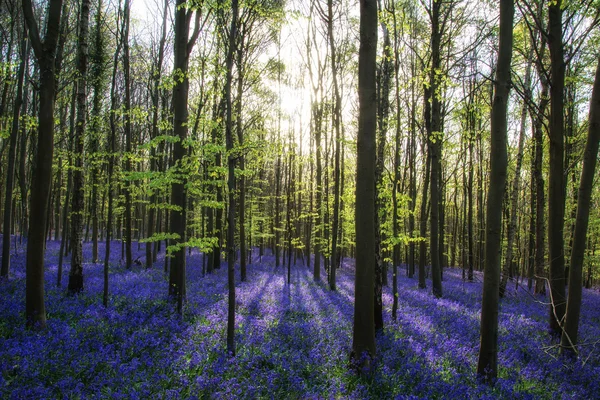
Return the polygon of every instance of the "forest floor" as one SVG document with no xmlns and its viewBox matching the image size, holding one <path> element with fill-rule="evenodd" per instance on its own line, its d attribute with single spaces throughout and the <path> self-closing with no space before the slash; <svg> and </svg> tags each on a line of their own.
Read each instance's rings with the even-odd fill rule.
<svg viewBox="0 0 600 400">
<path fill-rule="evenodd" d="M 119 399 L 236 398 L 311 399 L 332 398 L 415 399 L 419 398 L 600 399 L 600 293 L 584 289 L 580 329 L 581 355 L 576 362 L 559 357 L 557 343 L 547 331 L 547 297 L 536 297 L 512 283 L 500 309 L 499 354 L 499 378 L 493 389 L 479 383 L 474 372 L 477 359 L 482 276 L 476 273 L 476 283 L 463 282 L 460 268 L 444 270 L 443 299 L 432 297 L 430 280 L 426 290 L 417 289 L 417 280 L 407 278 L 401 268 L 398 281 L 399 299 L 398 321 L 391 321 L 391 287 L 384 289 L 385 330 L 377 336 L 377 362 L 368 374 L 358 377 L 348 369 L 352 330 L 354 281 L 352 260 L 345 260 L 338 276 L 338 292 L 329 291 L 324 283 L 312 282 L 312 272 L 299 261 L 292 269 L 292 284 L 286 284 L 286 267 L 275 268 L 273 257 L 264 257 L 248 267 L 248 282 L 237 283 L 236 357 L 228 358 L 225 348 L 227 305 L 227 272 L 225 266 L 204 278 L 201 273 L 202 255 L 194 252 L 188 258 L 188 299 L 183 318 L 176 316 L 175 307 L 168 299 L 162 256 L 150 271 L 138 265 L 127 271 L 120 260 L 121 246 L 116 241 L 112 246 L 109 308 L 102 307 L 103 265 L 88 263 L 84 265 L 84 293 L 73 297 L 66 294 L 69 266 L 67 257 L 62 288 L 56 288 L 59 243 L 48 242 L 46 265 L 46 291 L 47 329 L 38 333 L 24 328 L 25 248 L 20 248 L 11 265 L 11 280 L 0 283 L 0 398 L 5 399 Z M 144 249 L 134 244 L 134 259 L 144 260 Z M 84 259 L 91 260 L 91 244 L 85 243 Z M 101 244 L 99 254 L 105 254 Z"/>
</svg>

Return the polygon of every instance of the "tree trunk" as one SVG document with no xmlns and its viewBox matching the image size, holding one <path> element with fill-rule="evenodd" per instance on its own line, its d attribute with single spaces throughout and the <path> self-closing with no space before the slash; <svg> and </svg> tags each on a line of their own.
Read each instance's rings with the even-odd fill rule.
<svg viewBox="0 0 600 400">
<path fill-rule="evenodd" d="M 169 2 L 165 0 L 163 7 L 163 14 L 161 34 L 161 38 L 159 43 L 158 58 L 153 67 L 153 77 L 152 108 L 152 124 L 151 139 L 156 138 L 159 134 L 158 120 L 159 116 L 160 84 L 162 75 L 167 29 L 167 21 Z M 154 190 L 150 197 L 150 202 L 148 211 L 147 234 L 147 238 L 150 239 L 154 235 L 156 212 L 155 206 L 157 201 L 157 196 Z M 146 242 L 146 268 L 152 268 L 154 260 L 154 250 L 156 243 L 152 241 Z M 157 171 L 156 150 L 152 148 L 150 156 L 150 171 Z"/>
<path fill-rule="evenodd" d="M 392 57 L 391 42 L 389 36 L 389 32 L 385 23 L 379 22 L 383 32 L 383 55 L 380 67 L 378 73 L 377 86 L 378 116 L 377 155 L 375 174 L 375 249 L 375 274 L 374 305 L 375 327 L 376 331 L 383 329 L 383 312 L 382 289 L 384 278 L 384 272 L 382 248 L 382 236 L 381 227 L 383 219 L 381 215 L 385 208 L 379 193 L 380 188 L 383 187 L 383 176 L 386 136 L 389 123 L 388 119 L 390 106 L 389 101 L 392 66 L 391 61 Z"/>
<path fill-rule="evenodd" d="M 12 232 L 13 210 L 13 192 L 15 172 L 15 166 L 17 142 L 20 125 L 19 123 L 20 119 L 21 108 L 23 101 L 23 89 L 25 72 L 28 62 L 28 55 L 29 51 L 26 38 L 27 32 L 24 31 L 21 46 L 21 50 L 20 63 L 17 75 L 17 86 L 13 109 L 12 125 L 11 129 L 9 150 L 7 162 L 4 215 L 3 232 L 2 266 L 0 272 L 0 280 L 9 278 L 10 264 L 10 241 Z"/>
<path fill-rule="evenodd" d="M 483 378 L 487 384 L 493 384 L 497 376 L 498 343 L 498 319 L 499 287 L 501 260 L 502 205 L 504 197 L 507 169 L 507 112 L 511 80 L 511 66 L 513 33 L 514 0 L 500 0 L 500 18 L 499 47 L 494 96 L 492 108 L 491 127 L 490 169 L 486 216 L 485 261 L 482 306 L 480 332 L 480 348 L 477 367 L 477 374 Z"/>
<path fill-rule="evenodd" d="M 431 158 L 430 157 L 430 153 L 427 149 L 425 168 L 424 171 L 425 175 L 422 192 L 420 215 L 420 234 L 421 240 L 419 246 L 419 261 L 418 279 L 419 281 L 418 286 L 421 290 L 426 288 L 425 271 L 426 258 L 427 254 L 426 243 L 424 239 L 426 234 L 427 224 L 427 194 L 429 189 L 430 171 Z M 428 108 L 427 103 L 424 108 Z"/>
<path fill-rule="evenodd" d="M 335 130 L 334 169 L 334 193 L 333 218 L 331 232 L 331 259 L 330 264 L 331 266 L 329 284 L 331 290 L 336 290 L 336 272 L 338 265 L 337 260 L 338 254 L 338 235 L 340 196 L 340 165 L 341 127 L 341 99 L 338 82 L 338 74 L 336 62 L 336 51 L 333 33 L 333 0 L 328 0 L 327 30 L 330 49 L 331 68 L 332 74 L 334 94 L 334 108 L 332 117 L 333 119 L 332 123 Z"/>
<path fill-rule="evenodd" d="M 33 173 L 31 188 L 31 211 L 29 219 L 29 236 L 27 246 L 26 269 L 26 323 L 29 328 L 42 329 L 46 327 L 46 316 L 44 298 L 44 262 L 45 240 L 45 224 L 48 212 L 47 205 L 50 192 L 54 143 L 54 112 L 56 88 L 55 52 L 58 40 L 61 15 L 62 0 L 50 0 L 48 5 L 45 35 L 43 42 L 40 37 L 39 30 L 30 0 L 22 0 L 23 11 L 28 28 L 31 44 L 38 63 L 40 80 L 37 148 L 36 161 Z"/>
<path fill-rule="evenodd" d="M 238 206 L 239 220 L 240 252 L 240 275 L 242 283 L 247 280 L 247 265 L 245 221 L 246 195 L 245 190 L 246 184 L 244 175 L 245 163 L 245 158 L 243 154 L 239 157 L 239 168 L 241 172 L 239 179 L 239 208 Z M 238 71 L 236 111 L 236 128 L 239 146 L 243 146 L 244 138 L 242 119 L 242 109 L 243 87 L 244 71 L 243 67 L 244 43 L 244 37 L 240 35 L 240 42 L 237 51 L 237 67 Z"/>
<path fill-rule="evenodd" d="M 600 139 L 600 59 L 596 73 L 590 105 L 588 135 L 584 155 L 580 184 L 578 192 L 577 213 L 570 261 L 569 278 L 569 286 L 565 324 L 561 340 L 561 352 L 578 354 L 576 346 L 578 341 L 578 331 L 582 297 L 582 275 L 584 256 L 586 244 L 591 200 Z"/>
<path fill-rule="evenodd" d="M 375 214 L 375 172 L 376 154 L 375 141 L 377 117 L 376 102 L 376 65 L 377 43 L 377 0 L 361 0 L 359 64 L 359 115 L 357 145 L 356 206 L 355 214 L 356 232 L 356 264 L 352 356 L 353 362 L 362 367 L 370 367 L 370 358 L 375 357 L 375 331 L 373 309 L 374 272 L 372 266 L 375 249 L 374 230 Z"/>
<path fill-rule="evenodd" d="M 86 122 L 87 102 L 86 104 L 87 90 L 88 34 L 90 0 L 82 0 L 81 4 L 77 52 L 77 68 L 78 72 L 77 93 L 77 118 L 74 141 L 75 159 L 73 177 L 72 209 L 71 218 L 71 266 L 69 276 L 68 293 L 73 294 L 83 291 L 83 267 L 82 234 L 84 210 L 84 196 L 85 192 L 84 181 L 84 137 Z"/>
<path fill-rule="evenodd" d="M 100 121 L 102 109 L 102 101 L 105 87 L 104 82 L 104 78 L 106 66 L 106 42 L 102 28 L 104 21 L 102 12 L 103 4 L 102 0 L 99 0 L 97 5 L 94 36 L 94 52 L 91 56 L 92 69 L 90 74 L 91 82 L 94 88 L 93 104 L 91 120 L 91 133 L 90 156 L 92 157 L 91 174 L 91 180 L 90 184 L 92 188 L 91 201 L 90 205 L 92 217 L 92 262 L 97 264 L 98 260 L 99 221 L 98 212 L 98 180 L 99 168 L 95 163 L 98 157 L 99 143 L 102 134 L 101 131 Z"/>
<path fill-rule="evenodd" d="M 224 93 L 226 101 L 226 146 L 228 154 L 228 195 L 229 199 L 228 210 L 227 252 L 228 272 L 228 308 L 227 331 L 227 351 L 230 357 L 234 357 L 236 352 L 234 335 L 235 329 L 235 303 L 236 299 L 235 282 L 235 213 L 236 208 L 235 203 L 235 159 L 232 153 L 234 145 L 232 111 L 232 96 L 231 91 L 234 56 L 237 41 L 238 19 L 238 0 L 232 0 L 232 10 L 231 23 L 229 31 L 229 40 L 226 61 L 226 79 Z"/>
<path fill-rule="evenodd" d="M 172 100 L 173 114 L 173 123 L 174 135 L 179 139 L 174 143 L 172 153 L 173 159 L 172 166 L 180 178 L 171 185 L 171 203 L 174 207 L 170 213 L 170 233 L 175 234 L 175 238 L 171 240 L 171 245 L 176 247 L 172 254 L 169 278 L 169 294 L 177 299 L 177 311 L 180 316 L 183 312 L 183 305 L 186 294 L 186 253 L 187 200 L 186 185 L 188 173 L 186 169 L 184 157 L 188 154 L 188 146 L 186 142 L 188 134 L 188 105 L 189 83 L 188 70 L 190 54 L 199 32 L 199 23 L 200 11 L 196 11 L 195 27 L 191 37 L 189 35 L 191 18 L 194 11 L 187 9 L 185 0 L 178 0 L 175 6 L 174 71 L 180 76 L 173 88 Z"/>
<path fill-rule="evenodd" d="M 520 192 L 520 177 L 523 158 L 525 130 L 526 130 L 527 104 L 524 100 L 521 112 L 519 137 L 514 181 L 510 201 L 510 214 L 507 238 L 507 246 L 499 292 L 499 297 L 503 299 L 505 292 L 507 283 L 510 272 L 510 268 L 513 257 L 513 247 L 517 226 L 518 199 Z M 530 98 L 529 94 L 531 82 L 531 61 L 532 53 L 531 51 L 526 71 L 525 83 L 526 98 Z"/>
<path fill-rule="evenodd" d="M 124 119 L 125 135 L 125 162 L 124 171 L 126 174 L 132 171 L 131 159 L 132 145 L 131 141 L 132 137 L 131 128 L 131 89 L 129 43 L 130 11 L 130 0 L 125 0 L 124 4 L 123 13 L 123 65 L 125 101 L 124 105 L 125 109 Z M 126 179 L 123 189 L 125 197 L 124 212 L 125 234 L 124 240 L 126 264 L 127 269 L 132 268 L 132 216 L 131 181 Z"/>
<path fill-rule="evenodd" d="M 431 180 L 430 184 L 431 206 L 430 229 L 430 249 L 432 280 L 432 287 L 434 296 L 438 297 L 442 297 L 441 272 L 439 254 L 439 213 L 440 191 L 440 178 L 443 134 L 441 131 L 441 112 L 440 89 L 438 73 L 441 67 L 441 58 L 440 51 L 441 43 L 440 20 L 440 9 L 442 5 L 442 1 L 434 1 L 432 5 L 431 15 L 432 29 L 431 43 L 432 61 L 430 78 L 431 104 L 431 121 L 428 132 L 428 142 L 431 159 Z"/>
<path fill-rule="evenodd" d="M 320 281 L 321 277 L 321 266 L 323 231 L 322 222 L 323 224 L 323 212 L 322 208 L 323 200 L 322 164 L 321 155 L 321 140 L 322 118 L 322 105 L 317 103 L 313 105 L 314 132 L 315 136 L 316 180 L 316 205 L 314 249 L 314 254 L 313 277 L 314 281 Z"/>
<path fill-rule="evenodd" d="M 564 113 L 564 89 L 565 67 L 563 41 L 562 16 L 561 0 L 557 0 L 549 6 L 548 40 L 551 64 L 551 76 L 550 93 L 551 113 L 549 135 L 550 142 L 548 198 L 548 236 L 550 273 L 549 277 L 551 301 L 550 310 L 550 328 L 556 336 L 562 334 L 562 325 L 566 309 L 565 283 L 564 270 L 564 226 L 565 204 L 564 153 Z"/>
<path fill-rule="evenodd" d="M 536 67 L 541 83 L 541 89 L 539 103 L 537 110 L 532 110 L 532 115 L 534 132 L 535 152 L 533 173 L 535 178 L 536 196 L 536 202 L 535 219 L 536 223 L 535 232 L 536 237 L 535 256 L 535 284 L 534 293 L 539 294 L 545 294 L 545 268 L 544 264 L 545 254 L 545 196 L 543 172 L 543 128 L 546 111 L 549 100 L 549 83 L 544 69 L 543 62 L 546 45 L 546 36 L 540 34 L 541 38 L 540 49 L 536 63 Z"/>
</svg>

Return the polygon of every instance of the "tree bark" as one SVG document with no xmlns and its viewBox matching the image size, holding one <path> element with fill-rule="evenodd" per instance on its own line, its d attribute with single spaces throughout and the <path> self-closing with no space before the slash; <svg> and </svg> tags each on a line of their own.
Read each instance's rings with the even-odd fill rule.
<svg viewBox="0 0 600 400">
<path fill-rule="evenodd" d="M 33 172 L 31 190 L 31 212 L 29 218 L 29 236 L 27 245 L 26 268 L 26 323 L 29 328 L 42 329 L 46 327 L 46 316 L 44 298 L 44 267 L 45 233 L 48 210 L 48 198 L 50 193 L 54 140 L 54 113 L 56 90 L 55 52 L 57 45 L 61 16 L 62 0 L 49 0 L 47 11 L 45 38 L 41 39 L 31 0 L 22 0 L 22 5 L 32 47 L 37 60 L 40 78 L 37 147 L 36 162 Z"/>
<path fill-rule="evenodd" d="M 550 143 L 548 197 L 548 236 L 550 273 L 549 277 L 551 301 L 550 310 L 550 328 L 557 336 L 562 333 L 562 324 L 566 309 L 565 282 L 564 270 L 565 266 L 564 257 L 564 225 L 565 205 L 564 152 L 564 88 L 565 68 L 562 21 L 562 0 L 557 0 L 549 5 L 548 40 L 551 64 L 551 79 L 550 92 L 551 114 L 549 132 Z"/>
<path fill-rule="evenodd" d="M 480 333 L 480 348 L 477 367 L 477 373 L 489 384 L 493 384 L 497 376 L 498 343 L 498 320 L 499 286 L 501 262 L 502 205 L 504 197 L 507 169 L 507 112 L 511 80 L 511 67 L 513 32 L 514 0 L 500 0 L 500 18 L 499 47 L 494 96 L 492 108 L 491 127 L 490 169 L 486 216 L 485 261 Z"/>
<path fill-rule="evenodd" d="M 338 74 L 336 62 L 337 57 L 333 33 L 333 0 L 328 0 L 327 28 L 330 51 L 331 66 L 334 94 L 334 106 L 332 118 L 332 123 L 335 130 L 334 169 L 334 193 L 333 218 L 331 232 L 331 253 L 329 285 L 331 290 L 336 290 L 336 271 L 338 267 L 337 259 L 338 257 L 338 235 L 340 196 L 340 170 L 341 122 L 341 99 L 338 82 Z"/>
<path fill-rule="evenodd" d="M 83 279 L 83 267 L 82 234 L 84 210 L 84 196 L 85 192 L 84 181 L 84 137 L 86 122 L 87 102 L 86 104 L 87 90 L 88 37 L 90 1 L 82 0 L 81 4 L 77 52 L 77 68 L 78 72 L 77 93 L 77 120 L 75 129 L 74 148 L 74 155 L 75 159 L 73 177 L 73 186 L 71 214 L 71 264 L 69 276 L 68 291 L 71 295 L 84 290 Z"/>
<path fill-rule="evenodd" d="M 427 251 L 425 239 L 427 224 L 427 194 L 429 189 L 430 179 L 430 168 L 431 160 L 430 153 L 427 149 L 426 160 L 424 172 L 425 176 L 423 185 L 421 202 L 420 217 L 420 236 L 421 240 L 419 244 L 419 255 L 418 278 L 419 281 L 418 286 L 421 290 L 426 288 L 425 270 Z M 424 108 L 428 108 L 427 103 Z M 427 96 L 425 96 L 426 100 Z"/>
<path fill-rule="evenodd" d="M 13 211 L 13 192 L 15 172 L 15 168 L 16 152 L 18 136 L 20 126 L 19 122 L 23 100 L 23 91 L 25 70 L 28 63 L 28 57 L 29 49 L 27 45 L 27 33 L 25 30 L 22 37 L 20 62 L 17 74 L 17 86 L 15 98 L 13 105 L 13 116 L 10 137 L 10 142 L 6 170 L 6 175 L 3 235 L 2 265 L 0 272 L 0 280 L 9 278 L 10 264 L 11 259 L 10 254 L 10 243 L 12 231 Z"/>
<path fill-rule="evenodd" d="M 123 70 L 125 85 L 124 89 L 125 95 L 124 103 L 125 111 L 124 117 L 125 121 L 124 125 L 125 129 L 125 160 L 124 173 L 130 173 L 132 169 L 131 160 L 132 145 L 131 141 L 132 137 L 131 128 L 131 89 L 130 66 L 129 38 L 130 16 L 130 11 L 131 5 L 130 0 L 125 0 L 123 10 Z M 125 196 L 124 212 L 125 234 L 124 242 L 125 248 L 126 268 L 130 269 L 132 265 L 132 213 L 131 184 L 130 180 L 126 180 L 123 189 Z"/>
<path fill-rule="evenodd" d="M 432 283 L 433 295 L 437 297 L 442 297 L 441 272 L 439 253 L 439 214 L 440 192 L 440 177 L 443 133 L 441 131 L 441 113 L 440 88 L 438 74 L 441 67 L 441 57 L 440 52 L 441 42 L 440 19 L 440 11 L 442 4 L 441 0 L 432 2 L 431 16 L 432 30 L 431 43 L 432 61 L 430 77 L 431 105 L 431 120 L 430 129 L 428 132 L 428 143 L 431 160 L 430 194 L 431 198 L 430 235 L 430 248 Z"/>
<path fill-rule="evenodd" d="M 569 286 L 565 324 L 561 340 L 561 352 L 566 353 L 578 353 L 576 346 L 578 342 L 578 331 L 582 297 L 582 275 L 584 256 L 587 238 L 587 232 L 589 220 L 590 206 L 600 140 L 600 60 L 598 61 L 592 95 L 590 103 L 588 135 L 585 149 L 580 183 L 578 192 L 577 213 L 570 260 L 569 279 Z"/>
<path fill-rule="evenodd" d="M 375 356 L 375 338 L 373 293 L 374 283 L 373 259 L 375 252 L 374 228 L 375 215 L 375 173 L 376 153 L 375 142 L 377 113 L 376 106 L 376 64 L 377 42 L 377 0 L 360 0 L 360 37 L 359 60 L 359 115 L 357 145 L 356 206 L 356 264 L 352 356 L 353 362 L 359 366 L 369 367 L 371 358 Z"/>
<path fill-rule="evenodd" d="M 376 332 L 383 329 L 383 307 L 382 294 L 384 278 L 384 270 L 382 248 L 382 236 L 381 227 L 383 218 L 380 214 L 385 208 L 379 192 L 383 185 L 383 175 L 386 137 L 389 121 L 388 122 L 390 103 L 389 105 L 390 86 L 392 67 L 391 61 L 392 57 L 391 43 L 386 23 L 380 22 L 383 33 L 383 57 L 378 72 L 377 87 L 378 113 L 378 127 L 375 176 L 375 261 L 374 315 Z M 381 1 L 379 1 L 380 7 L 379 7 L 382 12 Z"/>
<path fill-rule="evenodd" d="M 189 56 L 194 45 L 200 29 L 199 23 L 200 11 L 195 11 L 196 17 L 194 30 L 190 38 L 190 23 L 194 11 L 187 8 L 185 0 L 177 0 L 175 7 L 174 70 L 177 77 L 172 96 L 174 134 L 178 139 L 173 145 L 172 164 L 178 178 L 171 186 L 171 203 L 173 207 L 170 213 L 170 232 L 176 236 L 171 242 L 173 247 L 169 278 L 169 294 L 177 299 L 177 311 L 180 316 L 183 312 L 183 305 L 186 294 L 186 260 L 187 200 L 186 185 L 188 172 L 187 172 L 184 158 L 188 152 L 188 146 L 186 142 L 188 134 L 188 105 L 189 83 L 188 71 L 189 67 Z"/>
<path fill-rule="evenodd" d="M 510 273 L 510 268 L 513 257 L 513 246 L 517 229 L 518 200 L 520 192 L 521 172 L 523 157 L 525 132 L 526 128 L 527 106 L 527 100 L 525 100 L 521 110 L 520 125 L 517 154 L 516 162 L 515 175 L 510 200 L 510 217 L 507 236 L 507 246 L 502 274 L 502 279 L 500 283 L 499 297 L 503 298 L 505 293 L 506 287 Z M 531 72 L 531 61 L 532 53 L 531 51 L 526 71 L 525 82 L 526 99 L 530 98 Z"/>
<path fill-rule="evenodd" d="M 229 200 L 228 209 L 227 253 L 228 271 L 228 308 L 227 331 L 227 351 L 230 357 L 234 357 L 236 352 L 234 335 L 235 329 L 235 303 L 236 299 L 235 280 L 235 212 L 236 208 L 235 203 L 235 186 L 236 182 L 235 173 L 235 159 L 232 153 L 234 145 L 232 111 L 232 95 L 231 91 L 234 56 L 237 42 L 238 18 L 238 0 L 232 0 L 232 10 L 231 23 L 229 31 L 229 40 L 226 61 L 226 79 L 224 92 L 226 101 L 226 146 L 228 153 L 228 196 Z"/>
<path fill-rule="evenodd" d="M 152 123 L 151 140 L 159 135 L 159 128 L 158 124 L 159 112 L 160 88 L 160 83 L 162 76 L 165 47 L 167 31 L 167 21 L 169 2 L 165 0 L 163 7 L 161 37 L 159 44 L 158 53 L 156 62 L 153 66 L 153 72 L 152 111 Z M 154 190 L 150 197 L 150 202 L 148 211 L 147 238 L 149 239 L 153 237 L 156 221 L 156 210 L 154 206 L 157 201 L 157 196 Z M 146 268 L 152 268 L 154 260 L 154 248 L 158 245 L 152 241 L 146 242 Z M 152 148 L 150 156 L 150 171 L 157 171 L 156 150 Z"/>
</svg>

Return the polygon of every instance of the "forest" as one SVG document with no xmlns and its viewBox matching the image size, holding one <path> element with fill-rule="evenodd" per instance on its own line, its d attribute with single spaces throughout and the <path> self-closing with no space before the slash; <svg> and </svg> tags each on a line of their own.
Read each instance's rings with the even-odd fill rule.
<svg viewBox="0 0 600 400">
<path fill-rule="evenodd" d="M 587 0 L 0 0 L 0 226 L 2 242 L 0 277 L 0 398 L 13 399 L 256 399 L 368 399 L 592 399 L 600 397 L 600 173 L 596 172 L 600 140 L 600 1 Z"/>
</svg>

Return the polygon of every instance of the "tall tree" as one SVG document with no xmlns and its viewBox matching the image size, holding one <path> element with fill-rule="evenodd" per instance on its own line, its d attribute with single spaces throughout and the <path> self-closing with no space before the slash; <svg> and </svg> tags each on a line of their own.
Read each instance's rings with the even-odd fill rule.
<svg viewBox="0 0 600 400">
<path fill-rule="evenodd" d="M 159 116 L 160 94 L 160 83 L 162 78 L 167 30 L 167 22 L 169 2 L 165 0 L 163 7 L 161 34 L 158 47 L 157 55 L 152 65 L 152 75 L 153 85 L 151 94 L 152 104 L 152 129 L 151 138 L 156 138 L 159 133 Z M 154 190 L 150 197 L 150 207 L 148 211 L 147 232 L 147 236 L 149 239 L 153 236 L 156 222 L 155 219 L 156 211 L 154 206 L 157 200 L 157 196 Z M 158 244 L 149 240 L 146 244 L 146 268 L 152 268 L 155 255 L 154 249 Z M 150 157 L 150 172 L 157 170 L 156 149 L 152 147 Z"/>
<path fill-rule="evenodd" d="M 322 93 L 325 68 L 318 51 L 312 52 L 313 48 L 319 49 L 316 40 L 316 27 L 312 17 L 315 11 L 315 2 L 311 1 L 310 11 L 311 21 L 308 26 L 308 30 L 306 47 L 307 53 L 307 67 L 309 74 L 311 89 L 311 131 L 314 137 L 315 169 L 315 176 L 316 180 L 315 191 L 315 198 L 316 208 L 314 214 L 315 221 L 313 279 L 320 282 L 321 276 L 321 267 L 322 245 L 323 231 L 322 222 L 323 212 L 322 208 L 323 200 L 322 165 L 322 160 L 321 143 L 322 135 L 324 103 L 319 97 Z M 313 64 L 313 52 L 316 56 L 316 72 Z"/>
<path fill-rule="evenodd" d="M 383 177 L 386 135 L 388 131 L 390 102 L 389 103 L 392 69 L 392 50 L 389 30 L 385 22 L 380 23 L 383 33 L 383 55 L 381 63 L 378 70 L 377 83 L 378 117 L 377 156 L 375 174 L 375 243 L 376 247 L 375 256 L 375 274 L 374 305 L 375 329 L 379 330 L 383 329 L 383 308 L 382 293 L 384 278 L 384 264 L 382 250 L 382 231 L 381 227 L 384 217 L 382 213 L 385 209 L 383 204 L 384 200 L 380 193 L 384 186 Z M 379 0 L 379 7 L 382 13 L 381 0 Z M 396 209 L 393 210 L 394 214 L 396 214 Z"/>
<path fill-rule="evenodd" d="M 587 231 L 589 222 L 590 206 L 600 140 L 600 59 L 599 59 L 595 77 L 589 111 L 589 118 L 588 135 L 584 153 L 583 164 L 577 199 L 577 210 L 573 243 L 570 260 L 568 298 L 567 303 L 566 318 L 561 340 L 561 351 L 569 353 L 577 353 L 578 331 L 582 297 L 582 270 L 587 237 Z"/>
<path fill-rule="evenodd" d="M 69 293 L 77 293 L 83 291 L 83 267 L 82 234 L 84 211 L 84 136 L 86 124 L 87 102 L 87 78 L 89 18 L 90 0 L 81 0 L 77 53 L 77 119 L 74 138 L 75 162 L 73 176 L 73 186 L 71 214 L 71 264 L 68 288 Z"/>
<path fill-rule="evenodd" d="M 550 328 L 557 335 L 561 335 L 561 326 L 566 310 L 564 264 L 564 226 L 565 204 L 564 153 L 564 91 L 565 67 L 563 37 L 562 6 L 562 0 L 555 0 L 549 4 L 548 25 L 548 41 L 551 64 L 550 100 L 551 112 L 549 128 L 549 173 L 548 196 L 548 213 L 549 217 L 548 230 L 549 259 L 550 267 L 549 281 L 551 301 L 550 310 Z"/>
<path fill-rule="evenodd" d="M 104 27 L 103 0 L 98 0 L 97 5 L 93 38 L 93 50 L 90 55 L 90 82 L 93 88 L 94 93 L 92 102 L 90 150 L 91 170 L 91 175 L 90 184 L 92 192 L 90 205 L 89 205 L 92 216 L 92 263 L 98 262 L 99 219 L 98 182 L 100 170 L 98 163 L 98 158 L 99 144 L 102 133 L 101 115 L 104 95 L 105 93 L 107 60 L 106 43 Z"/>
<path fill-rule="evenodd" d="M 17 74 L 17 86 L 13 108 L 12 126 L 9 140 L 10 140 L 6 171 L 5 194 L 3 231 L 2 264 L 0 272 L 0 279 L 8 279 L 10 267 L 10 243 L 12 231 L 13 209 L 13 192 L 15 172 L 15 165 L 20 116 L 23 102 L 23 91 L 25 71 L 27 67 L 29 49 L 27 43 L 27 33 L 25 29 L 21 44 L 20 62 Z"/>
<path fill-rule="evenodd" d="M 201 12 L 188 7 L 186 0 L 177 0 L 175 7 L 174 67 L 174 84 L 172 97 L 173 117 L 173 133 L 178 140 L 173 144 L 172 162 L 175 169 L 177 178 L 171 185 L 171 199 L 172 209 L 170 215 L 170 232 L 176 236 L 172 241 L 171 246 L 173 250 L 169 280 L 169 294 L 177 298 L 177 312 L 181 315 L 183 311 L 183 303 L 186 292 L 185 288 L 186 276 L 186 254 L 185 256 L 187 206 L 186 185 L 186 168 L 184 158 L 188 152 L 187 138 L 188 134 L 188 129 L 189 61 L 190 54 L 199 34 Z M 194 12 L 196 16 L 194 29 L 190 37 L 190 24 Z"/>
<path fill-rule="evenodd" d="M 28 327 L 43 329 L 46 324 L 46 317 L 44 297 L 44 259 L 46 224 L 48 212 L 48 200 L 50 193 L 54 144 L 54 113 L 56 94 L 56 75 L 55 62 L 61 17 L 62 0 L 49 0 L 44 36 L 42 40 L 31 0 L 22 0 L 23 11 L 28 30 L 30 40 L 37 62 L 39 73 L 39 99 L 37 145 L 36 160 L 33 171 L 31 189 L 31 210 L 29 218 L 29 236 L 27 245 L 26 268 L 26 323 Z"/>
<path fill-rule="evenodd" d="M 428 10 L 431 22 L 431 62 L 429 87 L 431 106 L 431 121 L 428 125 L 428 143 L 431 160 L 430 192 L 431 196 L 430 239 L 430 248 L 432 283 L 433 294 L 437 297 L 442 297 L 441 270 L 439 251 L 439 226 L 440 180 L 443 137 L 441 119 L 441 46 L 442 36 L 447 18 L 441 19 L 441 10 L 443 2 L 434 0 Z M 452 6 L 454 2 L 450 2 L 448 6 Z"/>
<path fill-rule="evenodd" d="M 507 171 L 507 112 L 511 80 L 511 68 L 513 33 L 514 0 L 500 0 L 499 47 L 491 120 L 491 134 L 489 186 L 487 199 L 484 278 L 480 332 L 480 347 L 477 368 L 477 374 L 484 378 L 487 383 L 492 384 L 497 377 L 498 341 L 498 314 L 500 271 L 501 265 L 502 217 L 503 203 Z"/>
<path fill-rule="evenodd" d="M 515 173 L 512 189 L 510 196 L 510 217 L 507 236 L 507 245 L 499 292 L 500 299 L 504 296 L 508 279 L 510 275 L 511 266 L 513 259 L 513 249 L 517 228 L 518 199 L 520 194 L 521 170 L 523 158 L 524 146 L 524 140 L 526 127 L 527 109 L 527 102 L 530 98 L 531 72 L 531 59 L 533 55 L 533 48 L 529 53 L 527 64 L 524 84 L 525 98 L 521 109 L 520 124 Z"/>
<path fill-rule="evenodd" d="M 124 125 L 125 131 L 125 164 L 124 168 L 126 174 L 132 171 L 131 158 L 132 144 L 131 119 L 132 121 L 131 98 L 131 77 L 129 36 L 130 28 L 130 19 L 131 0 L 125 0 L 123 8 L 123 27 L 122 31 L 123 39 L 123 60 L 124 92 L 125 121 Z M 130 269 L 132 266 L 132 220 L 131 180 L 126 180 L 124 187 L 125 201 L 124 207 L 125 231 L 124 245 L 125 245 L 126 268 Z"/>
<path fill-rule="evenodd" d="M 124 28 L 118 23 L 119 15 L 117 18 L 116 49 L 113 58 L 110 97 L 110 111 L 109 118 L 110 132 L 107 147 L 107 151 L 109 155 L 107 165 L 107 184 L 108 200 L 106 220 L 106 239 L 103 269 L 103 303 L 104 307 L 108 307 L 109 285 L 109 262 L 111 247 L 111 238 L 113 234 L 113 224 L 114 192 L 113 177 L 114 167 L 116 160 L 115 154 L 116 150 L 116 132 L 117 126 L 116 115 L 118 106 L 117 89 L 118 60 L 123 40 L 123 36 L 120 31 Z"/>
<path fill-rule="evenodd" d="M 329 286 L 331 290 L 336 290 L 336 272 L 338 265 L 338 234 L 340 199 L 340 157 L 341 135 L 341 98 L 338 80 L 338 76 L 337 55 L 333 32 L 333 23 L 334 19 L 333 10 L 333 0 L 328 0 L 326 22 L 327 20 L 327 33 L 330 51 L 331 69 L 333 83 L 334 97 L 332 120 L 333 127 L 335 131 L 334 166 L 334 193 L 333 218 L 331 232 L 331 254 L 329 282 Z"/>
<path fill-rule="evenodd" d="M 358 84 L 359 104 L 359 114 L 357 144 L 356 203 L 355 215 L 356 249 L 355 297 L 353 327 L 352 359 L 358 365 L 370 366 L 370 358 L 375 356 L 375 338 L 373 293 L 374 289 L 374 274 L 373 263 L 375 251 L 375 214 L 375 173 L 376 153 L 375 142 L 377 118 L 376 97 L 376 65 L 378 20 L 377 9 L 377 0 L 360 0 L 360 35 Z"/>
<path fill-rule="evenodd" d="M 228 209 L 227 253 L 228 271 L 228 309 L 227 332 L 227 350 L 230 356 L 235 356 L 235 340 L 234 336 L 235 322 L 235 300 L 236 296 L 235 289 L 235 216 L 236 209 L 235 204 L 235 155 L 233 154 L 234 140 L 233 136 L 232 99 L 231 87 L 232 85 L 233 65 L 236 45 L 237 41 L 238 19 L 239 8 L 238 4 L 238 0 L 232 0 L 232 7 L 231 24 L 229 30 L 229 39 L 227 47 L 226 68 L 226 79 L 224 92 L 226 103 L 226 123 L 225 127 L 226 139 L 226 146 L 228 154 L 228 196 L 229 200 Z"/>
</svg>

